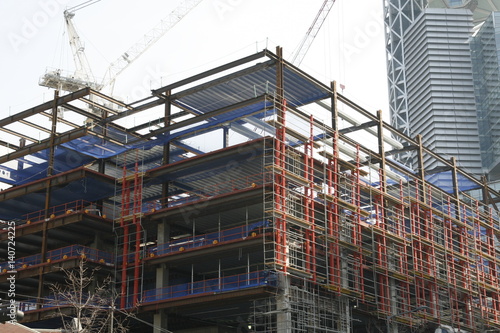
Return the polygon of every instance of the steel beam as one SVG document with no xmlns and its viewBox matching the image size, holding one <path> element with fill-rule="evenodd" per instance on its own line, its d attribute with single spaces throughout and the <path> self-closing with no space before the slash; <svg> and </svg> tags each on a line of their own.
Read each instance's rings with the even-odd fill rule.
<svg viewBox="0 0 500 333">
<path fill-rule="evenodd" d="M 153 302 L 141 303 L 139 307 L 139 312 L 156 311 L 160 309 L 172 309 L 179 312 L 184 307 L 200 306 L 201 305 L 208 307 L 213 306 L 213 304 L 227 304 L 228 300 L 234 301 L 246 299 L 252 299 L 269 296 L 271 293 L 276 292 L 276 288 L 268 286 L 258 286 L 260 287 L 249 288 L 233 291 L 218 293 L 201 295 L 194 297 L 174 299 L 166 299 Z"/>
<path fill-rule="evenodd" d="M 244 154 L 248 151 L 249 152 L 255 153 L 256 149 L 259 150 L 263 149 L 263 138 L 246 142 L 217 151 L 206 153 L 201 156 L 196 156 L 186 160 L 182 160 L 177 162 L 152 169 L 147 172 L 145 179 L 161 177 L 163 175 L 194 167 L 201 166 L 206 163 L 229 156 Z"/>
<path fill-rule="evenodd" d="M 21 123 L 34 128 L 38 130 L 46 133 L 50 133 L 51 131 L 48 129 L 44 127 L 29 121 L 22 119 L 24 120 L 19 120 L 19 123 Z M 33 141 L 36 142 L 37 140 Z"/>
<path fill-rule="evenodd" d="M 227 82 L 233 79 L 256 72 L 260 70 L 271 66 L 275 64 L 275 60 L 270 60 L 263 63 L 258 64 L 249 68 L 238 71 L 216 79 L 209 82 L 177 93 L 172 95 L 171 99 L 176 100 L 181 98 L 195 93 L 201 91 L 203 91 L 214 86 L 222 84 Z"/>
<path fill-rule="evenodd" d="M 50 138 L 38 142 L 27 146 L 26 147 L 0 157 L 0 164 L 13 160 L 17 158 L 37 152 L 46 149 L 50 148 L 51 144 Z M 54 145 L 58 145 L 84 136 L 88 134 L 88 130 L 85 128 L 78 128 L 78 129 L 66 132 L 54 138 L 53 143 Z"/>
<path fill-rule="evenodd" d="M 51 176 L 51 182 L 52 186 L 57 186 L 87 177 L 92 177 L 114 185 L 114 177 L 103 175 L 99 173 L 82 167 L 76 169 L 66 172 Z M 43 179 L 31 183 L 10 188 L 0 192 L 0 202 L 8 200 L 28 194 L 46 189 L 47 184 L 46 183 L 47 179 Z"/>
<path fill-rule="evenodd" d="M 264 57 L 269 56 L 270 53 L 267 49 L 262 51 L 254 54 L 240 59 L 226 64 L 212 69 L 196 75 L 190 77 L 177 82 L 158 89 L 152 91 L 154 95 L 159 95 L 185 85 L 205 78 L 219 73 L 252 61 L 257 60 Z"/>
<path fill-rule="evenodd" d="M 252 99 L 240 102 L 223 108 L 208 112 L 180 122 L 152 131 L 148 134 L 143 136 L 143 139 L 147 139 L 157 135 L 200 122 L 219 115 L 250 105 L 267 100 L 267 95 L 262 95 Z M 133 144 L 139 140 L 131 141 L 130 144 Z"/>
<path fill-rule="evenodd" d="M 363 130 L 374 126 L 377 125 L 377 122 L 373 121 L 369 121 L 369 122 L 364 123 L 357 126 L 353 126 L 341 129 L 341 130 L 338 131 L 343 134 L 351 133 L 359 130 Z"/>
<path fill-rule="evenodd" d="M 54 105 L 54 101 L 49 101 L 39 105 L 30 109 L 20 112 L 16 114 L 0 120 L 0 127 L 4 127 L 8 125 L 16 122 L 20 120 L 37 114 L 47 110 L 52 109 Z M 89 95 L 90 91 L 90 88 L 85 88 L 80 90 L 58 98 L 55 102 L 56 106 L 60 106 L 64 104 L 83 97 Z"/>
</svg>

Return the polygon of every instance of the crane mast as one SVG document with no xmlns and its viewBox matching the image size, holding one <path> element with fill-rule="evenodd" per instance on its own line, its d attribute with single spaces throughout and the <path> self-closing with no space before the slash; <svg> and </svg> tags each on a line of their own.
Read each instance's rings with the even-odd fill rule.
<svg viewBox="0 0 500 333">
<path fill-rule="evenodd" d="M 88 83 L 95 83 L 96 81 L 86 56 L 85 53 L 85 49 L 80 39 L 76 29 L 72 20 L 75 14 L 74 12 L 70 12 L 66 10 L 64 14 L 68 35 L 70 45 L 73 53 L 74 61 L 76 67 L 74 77 Z"/>
</svg>

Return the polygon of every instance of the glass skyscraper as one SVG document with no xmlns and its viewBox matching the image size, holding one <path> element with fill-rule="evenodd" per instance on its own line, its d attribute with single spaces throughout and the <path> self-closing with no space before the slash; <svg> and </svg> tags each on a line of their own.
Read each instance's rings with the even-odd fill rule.
<svg viewBox="0 0 500 333">
<path fill-rule="evenodd" d="M 476 102 L 483 165 L 489 172 L 491 179 L 500 179 L 500 57 L 500 12 L 494 12 L 485 22 L 481 28 L 471 41 L 471 45 L 474 74 Z"/>
<path fill-rule="evenodd" d="M 425 144 L 446 157 L 456 157 L 460 166 L 475 174 L 480 175 L 490 171 L 496 157 L 485 155 L 494 153 L 494 141 L 493 128 L 496 124 L 493 114 L 498 114 L 486 100 L 492 100 L 494 83 L 485 83 L 486 77 L 485 72 L 492 73 L 494 67 L 498 71 L 498 56 L 496 65 L 476 66 L 483 62 L 481 54 L 493 46 L 470 41 L 474 33 L 490 14 L 500 8 L 500 0 L 447 0 L 385 0 L 386 43 L 391 121 L 392 125 L 411 137 L 421 134 Z M 406 164 L 414 163 L 414 154 L 409 150 L 404 154 L 400 154 L 397 159 Z M 432 170 L 438 166 L 424 161 L 425 170 Z M 492 63 L 494 56 L 487 55 Z M 491 35 L 483 37 L 492 41 Z M 483 82 L 483 87 L 478 86 L 478 82 Z M 471 47 L 477 51 L 471 52 Z"/>
</svg>

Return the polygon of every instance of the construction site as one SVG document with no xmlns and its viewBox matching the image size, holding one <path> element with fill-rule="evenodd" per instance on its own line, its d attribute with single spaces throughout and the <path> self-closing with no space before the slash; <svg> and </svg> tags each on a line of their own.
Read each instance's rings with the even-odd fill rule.
<svg viewBox="0 0 500 333">
<path fill-rule="evenodd" d="M 369 111 L 340 93 L 335 81 L 324 83 L 297 67 L 334 2 L 326 0 L 294 58 L 287 62 L 281 48 L 265 49 L 153 90 L 148 97 L 126 103 L 102 91 L 123 69 L 144 51 L 135 50 L 111 66 L 107 80 L 97 84 L 86 61 L 80 62 L 79 71 L 67 77 L 60 71 L 46 72 L 39 84 L 53 89 L 53 99 L 0 120 L 0 184 L 0 299 L 11 300 L 24 315 L 18 322 L 41 330 L 62 328 L 85 308 L 108 309 L 112 316 L 99 319 L 100 331 L 120 332 L 118 322 L 125 321 L 130 332 L 221 333 L 260 332 L 292 333 L 305 332 L 428 333 L 461 332 L 500 332 L 500 229 L 499 192 L 488 186 L 486 178 L 464 172 L 455 158 L 443 157 L 424 145 L 421 136 L 408 137 L 384 121 L 382 111 Z M 60 296 L 54 286 L 68 284 L 68 272 L 77 272 L 84 265 L 96 280 L 73 293 L 81 296 L 78 304 Z M 73 43 L 75 59 L 85 59 L 71 20 L 74 11 L 64 12 Z M 111 281 L 110 297 L 97 303 L 86 299 L 105 281 Z M 197 0 L 176 12 L 174 24 L 202 0 Z M 92 323 L 77 322 L 72 332 L 92 332 Z M 400 155 L 411 156 L 410 166 L 397 161 Z M 155 43 L 160 34 L 146 43 Z"/>
<path fill-rule="evenodd" d="M 338 93 L 335 81 L 327 86 L 283 59 L 281 47 L 274 52 L 264 50 L 153 91 L 150 97 L 127 105 L 88 87 L 59 97 L 57 90 L 52 100 L 1 120 L 1 128 L 20 143 L 1 142 L 9 152 L 0 157 L 3 184 L 11 186 L 0 192 L 0 212 L 2 220 L 0 278 L 1 290 L 9 290 L 10 277 L 15 274 L 16 302 L 25 315 L 22 323 L 39 327 L 59 327 L 57 311 L 64 309 L 71 316 L 71 305 L 59 302 L 49 286 L 66 279 L 61 269 L 70 270 L 83 258 L 86 265 L 100 267 L 99 276 L 113 276 L 119 313 L 134 311 L 136 320 L 129 321 L 135 331 L 160 332 L 433 332 L 437 329 L 465 332 L 494 332 L 500 329 L 499 246 L 500 222 L 495 204 L 500 194 L 459 168 L 455 159 L 444 159 L 422 145 L 420 138 L 407 138 L 382 120 L 382 113 L 371 113 Z M 404 167 L 392 158 L 408 149 L 415 153 L 415 168 Z M 128 116 L 144 121 L 130 128 L 121 125 Z M 34 128 L 47 134 L 41 141 L 30 136 Z M 210 142 L 202 151 L 198 142 Z M 439 166 L 427 171 L 427 164 Z"/>
</svg>

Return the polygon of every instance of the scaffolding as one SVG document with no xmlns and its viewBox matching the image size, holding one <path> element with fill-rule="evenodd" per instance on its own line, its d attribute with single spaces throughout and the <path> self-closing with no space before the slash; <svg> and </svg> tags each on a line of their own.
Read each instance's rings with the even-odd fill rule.
<svg viewBox="0 0 500 333">
<path fill-rule="evenodd" d="M 138 305 L 141 298 L 142 291 L 143 260 L 146 251 L 145 244 L 145 231 L 142 225 L 142 217 L 144 213 L 143 206 L 143 165 L 139 159 L 139 153 L 137 149 L 122 155 L 121 160 L 117 167 L 122 169 L 122 177 L 117 179 L 117 186 L 116 193 L 120 193 L 120 198 L 117 202 L 117 207 L 115 211 L 119 212 L 119 216 L 115 222 L 115 232 L 117 235 L 116 247 L 117 263 L 115 276 L 120 276 L 118 286 L 120 293 L 120 307 L 124 309 L 128 308 L 132 308 Z"/>
<path fill-rule="evenodd" d="M 500 328 L 499 243 L 500 221 L 496 207 L 500 194 L 458 167 L 455 159 L 447 160 L 424 147 L 420 138 L 410 139 L 384 122 L 380 111 L 372 114 L 337 92 L 335 81 L 326 86 L 284 60 L 280 47 L 275 54 L 266 50 L 154 91 L 151 97 L 127 105 L 86 88 L 0 122 L 3 127 L 40 114 L 59 106 L 93 120 L 82 127 L 67 121 L 74 129 L 45 138 L 0 157 L 1 165 L 14 187 L 0 193 L 0 213 L 5 220 L 15 221 L 19 246 L 19 284 L 32 294 L 19 301 L 27 310 L 27 321 L 38 322 L 48 319 L 51 307 L 33 305 L 45 296 L 51 298 L 42 284 L 32 292 L 29 279 L 36 275 L 48 281 L 57 280 L 56 263 L 70 262 L 76 249 L 88 252 L 92 262 L 113 269 L 121 310 L 136 311 L 142 321 L 167 330 L 217 330 L 221 332 L 402 332 L 449 327 L 470 333 Z M 391 158 L 406 151 L 413 153 L 418 169 L 410 169 Z M 128 128 L 117 123 L 124 118 L 152 111 L 141 124 Z M 426 170 L 424 160 L 435 159 L 440 169 Z M 102 119 L 81 105 L 103 108 Z M 89 95 L 96 95 L 113 106 L 97 105 Z M 39 175 L 45 166 L 54 173 Z M 5 270 L 0 276 L 0 285 L 6 282 Z M 1 232 L 0 241 L 5 242 L 8 234 Z M 12 167 L 11 162 L 16 161 L 23 167 Z M 138 323 L 136 329 L 147 329 Z"/>
</svg>

